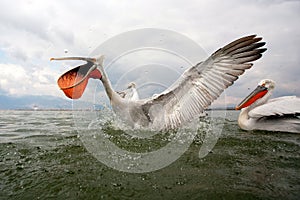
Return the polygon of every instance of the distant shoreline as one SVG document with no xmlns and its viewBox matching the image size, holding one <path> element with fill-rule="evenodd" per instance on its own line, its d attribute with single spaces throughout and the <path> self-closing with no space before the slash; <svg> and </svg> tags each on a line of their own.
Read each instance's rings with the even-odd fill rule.
<svg viewBox="0 0 300 200">
<path fill-rule="evenodd" d="M 77 109 L 79 110 L 73 109 L 55 109 L 57 108 L 49 109 L 29 109 L 25 108 L 23 109 L 0 109 L 0 111 L 92 111 L 90 110 L 92 109 Z M 222 110 L 235 110 L 235 108 L 231 107 L 227 107 L 229 108 L 210 108 L 205 110 L 205 111 Z M 93 111 L 99 111 L 102 109 L 98 109 L 96 110 L 92 110 Z"/>
</svg>

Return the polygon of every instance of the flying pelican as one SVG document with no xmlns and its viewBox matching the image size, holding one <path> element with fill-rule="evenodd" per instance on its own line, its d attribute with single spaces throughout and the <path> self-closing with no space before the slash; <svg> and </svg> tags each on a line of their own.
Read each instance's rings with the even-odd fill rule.
<svg viewBox="0 0 300 200">
<path fill-rule="evenodd" d="M 285 96 L 268 100 L 272 94 L 275 86 L 275 82 L 269 79 L 266 79 L 261 81 L 255 90 L 243 100 L 240 104 L 236 106 L 236 110 L 241 110 L 240 115 L 239 113 L 238 123 L 241 128 L 245 130 L 259 130 L 276 131 L 287 132 L 300 133 L 300 98 L 293 96 Z"/>
<path fill-rule="evenodd" d="M 72 57 L 52 58 L 49 60 L 82 60 L 88 63 L 77 67 L 63 74 L 58 80 L 58 84 L 67 97 L 74 99 L 80 98 L 88 82 L 88 78 L 100 79 L 102 82 L 114 112 L 126 122 L 133 127 L 145 127 L 157 130 L 162 130 L 175 129 L 199 116 L 203 115 L 204 110 L 228 87 L 243 74 L 245 70 L 251 68 L 253 64 L 251 62 L 260 58 L 266 49 L 261 47 L 265 45 L 265 42 L 260 42 L 262 38 L 251 35 L 236 40 L 221 48 L 214 53 L 204 61 L 197 64 L 187 69 L 170 87 L 160 94 L 144 99 L 140 99 L 122 98 L 122 96 L 113 90 L 111 83 L 103 67 L 103 55 L 98 58 Z"/>
</svg>

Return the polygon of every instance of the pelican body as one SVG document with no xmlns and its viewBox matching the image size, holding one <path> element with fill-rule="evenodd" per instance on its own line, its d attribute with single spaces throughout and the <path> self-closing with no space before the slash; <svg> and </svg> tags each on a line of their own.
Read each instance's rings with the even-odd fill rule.
<svg viewBox="0 0 300 200">
<path fill-rule="evenodd" d="M 236 110 L 241 110 L 240 115 L 239 113 L 238 123 L 241 128 L 245 130 L 257 130 L 276 131 L 285 132 L 300 133 L 300 98 L 293 96 L 286 96 L 275 98 L 269 100 L 270 96 L 271 96 L 275 86 L 275 82 L 269 79 L 265 79 L 260 82 L 255 90 L 242 101 L 236 108 Z"/>
<path fill-rule="evenodd" d="M 96 58 L 71 57 L 57 58 L 51 58 L 51 60 L 83 60 L 88 63 L 77 67 L 62 75 L 58 80 L 58 85 L 69 98 L 80 98 L 83 92 L 89 78 L 101 79 L 111 105 L 114 112 L 130 125 L 134 127 L 144 127 L 158 130 L 175 129 L 199 116 L 203 115 L 204 110 L 228 87 L 234 83 L 246 70 L 252 67 L 252 62 L 260 58 L 266 49 L 261 47 L 265 45 L 265 42 L 261 42 L 261 38 L 251 35 L 236 40 L 221 48 L 214 53 L 204 61 L 197 64 L 187 69 L 170 87 L 160 94 L 144 99 L 140 99 L 135 95 L 136 91 L 130 92 L 134 95 L 126 95 L 127 93 L 117 92 L 113 89 L 110 81 L 103 67 L 103 56 Z M 135 89 L 135 85 L 128 89 Z"/>
</svg>

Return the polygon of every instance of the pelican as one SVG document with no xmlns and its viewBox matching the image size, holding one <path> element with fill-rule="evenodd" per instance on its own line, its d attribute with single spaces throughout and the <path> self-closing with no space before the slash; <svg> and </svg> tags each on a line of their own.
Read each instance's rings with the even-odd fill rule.
<svg viewBox="0 0 300 200">
<path fill-rule="evenodd" d="M 133 82 L 132 82 L 128 85 L 127 89 L 126 89 L 122 91 L 118 91 L 117 93 L 123 98 L 133 100 L 139 100 L 139 95 L 136 88 L 136 84 Z"/>
<path fill-rule="evenodd" d="M 300 98 L 293 96 L 285 96 L 272 99 L 269 100 L 270 96 L 271 96 L 275 86 L 275 81 L 268 79 L 260 81 L 260 82 L 255 90 L 243 100 L 240 104 L 236 106 L 236 110 L 241 110 L 240 115 L 239 113 L 238 123 L 241 128 L 245 130 L 257 130 L 278 131 L 285 132 L 300 133 Z"/>
<path fill-rule="evenodd" d="M 197 64 L 189 68 L 168 88 L 160 94 L 145 99 L 133 98 L 122 98 L 123 94 L 118 93 L 113 89 L 110 81 L 104 69 L 103 61 L 104 57 L 102 54 L 99 58 L 77 57 L 72 57 L 52 58 L 49 60 L 81 60 L 86 61 L 86 64 L 77 67 L 63 74 L 58 80 L 58 84 L 67 97 L 74 99 L 80 98 L 88 82 L 89 78 L 99 79 L 101 80 L 114 112 L 132 127 L 144 127 L 157 130 L 164 130 L 175 129 L 190 122 L 199 116 L 203 115 L 204 110 L 228 87 L 234 83 L 238 78 L 242 74 L 253 65 L 251 62 L 261 58 L 262 54 L 267 48 L 262 48 L 266 42 L 261 42 L 262 38 L 251 35 L 236 40 L 219 49 L 204 61 Z"/>
</svg>

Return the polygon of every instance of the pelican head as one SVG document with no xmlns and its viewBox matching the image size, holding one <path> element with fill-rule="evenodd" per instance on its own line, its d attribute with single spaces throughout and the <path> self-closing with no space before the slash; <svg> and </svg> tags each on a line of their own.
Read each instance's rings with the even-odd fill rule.
<svg viewBox="0 0 300 200">
<path fill-rule="evenodd" d="M 269 90 L 273 90 L 275 87 L 275 82 L 273 80 L 269 79 L 264 79 L 260 81 L 258 85 L 262 86 L 268 89 Z"/>
<path fill-rule="evenodd" d="M 275 86 L 275 82 L 273 80 L 267 79 L 263 79 L 265 80 L 261 80 L 255 90 L 252 91 L 241 103 L 237 105 L 235 109 L 238 110 L 249 106 L 253 104 L 254 103 L 257 105 L 261 103 L 262 101 L 266 101 L 269 96 L 271 95 L 271 91 L 273 90 Z M 270 95 L 265 95 L 268 93 Z"/>
<path fill-rule="evenodd" d="M 59 77 L 58 81 L 57 82 L 60 88 L 64 92 L 66 96 L 72 99 L 77 99 L 81 97 L 85 89 L 88 82 L 89 78 L 97 79 L 101 79 L 102 77 L 103 63 L 104 57 L 103 55 L 97 58 L 81 57 L 70 57 L 54 58 L 50 58 L 50 61 L 55 60 L 79 60 L 86 61 L 86 64 L 81 65 L 74 68 L 68 71 Z"/>
<path fill-rule="evenodd" d="M 134 82 L 130 82 L 132 83 L 129 83 L 127 89 L 136 88 L 136 84 Z"/>
</svg>

